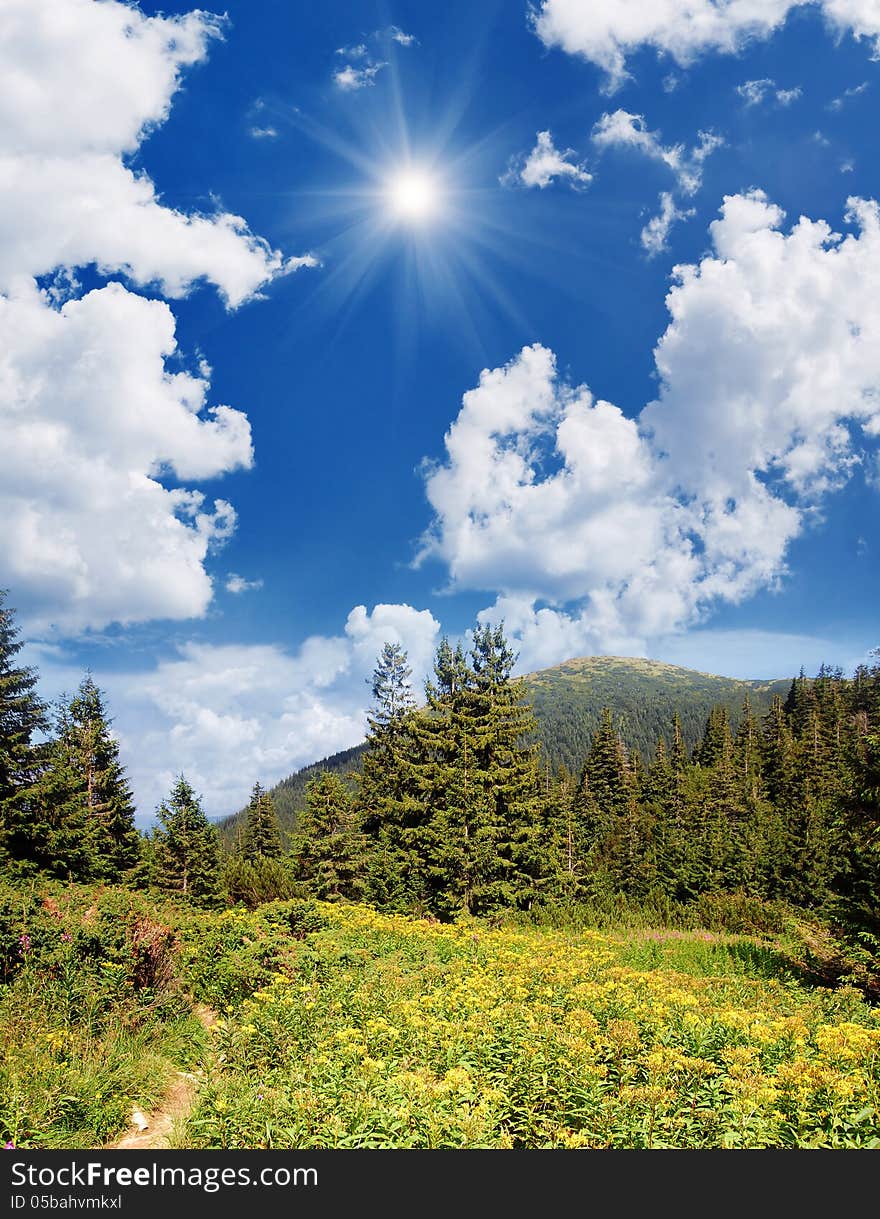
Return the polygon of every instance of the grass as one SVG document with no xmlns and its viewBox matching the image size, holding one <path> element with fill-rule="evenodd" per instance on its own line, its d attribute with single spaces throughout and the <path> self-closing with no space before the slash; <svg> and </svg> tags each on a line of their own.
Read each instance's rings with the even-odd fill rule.
<svg viewBox="0 0 880 1219">
<path fill-rule="evenodd" d="M 358 907 L 322 907 L 326 923 L 251 996 L 230 1002 L 216 1034 L 219 1061 L 186 1128 L 187 1146 L 206 1147 L 861 1147 L 880 1145 L 880 1020 L 853 989 L 804 988 L 758 942 L 703 933 L 603 934 L 447 926 L 383 915 Z M 251 941 L 256 927 L 235 913 L 222 917 Z"/>
<path fill-rule="evenodd" d="M 783 948 L 762 937 L 696 928 L 447 925 L 381 914 L 367 908 L 292 901 L 208 914 L 118 890 L 54 886 L 0 895 L 0 1140 L 31 1147 L 94 1147 L 107 1143 L 125 1128 L 133 1102 L 146 1109 L 159 1100 L 175 1070 L 204 1067 L 201 1086 L 180 1137 L 191 1148 L 336 1147 L 653 1147 L 880 1147 L 880 1015 L 854 988 L 806 985 Z M 208 1003 L 222 1018 L 209 1033 L 192 1014 L 193 1002 Z"/>
<path fill-rule="evenodd" d="M 149 904 L 128 894 L 52 887 L 53 896 L 38 897 L 33 891 L 7 895 L 0 911 L 0 931 L 5 947 L 5 984 L 0 987 L 0 1141 L 17 1147 L 86 1148 L 103 1145 L 128 1127 L 133 1102 L 147 1109 L 162 1097 L 175 1070 L 202 1060 L 207 1034 L 192 1013 L 191 1003 L 169 974 L 161 958 L 172 942 L 168 928 L 154 920 Z M 161 977 L 151 974 L 161 964 Z"/>
</svg>

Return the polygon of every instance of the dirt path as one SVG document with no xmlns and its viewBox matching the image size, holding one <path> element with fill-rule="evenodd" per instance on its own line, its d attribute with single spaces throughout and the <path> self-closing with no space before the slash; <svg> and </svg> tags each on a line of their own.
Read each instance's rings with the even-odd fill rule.
<svg viewBox="0 0 880 1219">
<path fill-rule="evenodd" d="M 132 1150 L 164 1149 L 170 1146 L 170 1138 L 174 1129 L 187 1117 L 193 1106 L 197 1092 L 198 1080 L 196 1076 L 185 1072 L 177 1072 L 176 1077 L 157 1108 L 151 1111 L 135 1110 L 134 1124 L 124 1135 L 109 1145 L 107 1149 Z M 218 1018 L 217 1014 L 205 1005 L 197 1004 L 192 1011 L 207 1031 L 215 1024 Z"/>
</svg>

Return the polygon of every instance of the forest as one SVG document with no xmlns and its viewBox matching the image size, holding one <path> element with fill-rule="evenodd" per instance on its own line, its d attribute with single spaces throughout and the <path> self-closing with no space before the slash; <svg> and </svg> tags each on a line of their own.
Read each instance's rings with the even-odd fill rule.
<svg viewBox="0 0 880 1219">
<path fill-rule="evenodd" d="M 531 994 L 534 953 L 550 952 L 561 973 L 530 1005 L 568 976 L 628 978 L 625 998 L 597 1024 L 630 1062 L 627 1088 L 648 1087 L 638 1036 L 642 968 L 748 975 L 768 969 L 806 997 L 815 986 L 839 993 L 846 1010 L 823 1006 L 821 1028 L 869 1028 L 880 988 L 880 664 L 797 676 L 757 714 L 748 690 L 735 722 L 726 704 L 714 706 L 690 749 L 676 713 L 649 753 L 625 745 L 610 708 L 603 712 L 577 769 L 552 765 L 536 740 L 536 721 L 502 626 L 478 625 L 468 648 L 442 640 L 423 697 L 414 690 L 406 653 L 394 642 L 384 645 L 372 677 L 369 728 L 358 771 L 347 776 L 316 767 L 305 782 L 305 808 L 292 834 L 282 834 L 271 794 L 257 781 L 245 813 L 224 841 L 186 777 L 179 775 L 146 834 L 136 829 L 134 802 L 104 696 L 90 675 L 52 709 L 37 696 L 37 672 L 16 662 L 22 644 L 12 611 L 0 608 L 0 950 L 7 1019 L 26 1023 L 51 1057 L 44 1086 L 33 1061 L 21 1063 L 22 1028 L 5 1041 L 8 1101 L 0 1116 L 14 1145 L 67 1145 L 66 1140 L 102 1139 L 123 1125 L 130 1092 L 149 1088 L 136 1067 L 148 1042 L 157 1062 L 202 1060 L 214 1081 L 186 1129 L 191 1145 L 285 1145 L 283 1130 L 262 1143 L 245 1114 L 228 1123 L 210 1103 L 232 1104 L 258 1035 L 267 1038 L 268 1071 L 279 1054 L 303 1053 L 310 1008 L 329 1001 L 312 955 L 330 952 L 336 999 L 324 1012 L 323 1061 L 339 1065 L 377 1019 L 392 1031 L 396 1019 L 379 986 L 402 942 L 422 944 L 398 986 L 417 990 L 439 971 L 472 969 L 461 934 L 485 935 L 491 977 L 508 959 L 517 996 Z M 450 1134 L 426 1100 L 426 1133 L 357 1135 L 360 1109 L 348 1124 L 306 1125 L 314 1145 L 715 1145 L 730 1129 L 684 1134 L 670 1115 L 664 1138 L 613 1125 L 606 1072 L 597 1077 L 595 1123 L 575 1121 L 568 1092 L 549 1126 L 539 1100 L 519 1131 L 505 1106 Z M 35 978 L 59 990 L 58 1009 L 72 1012 L 81 986 L 108 1005 L 76 1052 L 87 1057 L 111 1035 L 108 1015 L 139 1047 L 100 1092 L 102 1104 L 67 1114 L 54 1072 L 68 1069 L 82 1014 L 70 1014 L 62 1032 L 36 998 Z M 822 1102 L 812 1093 L 796 1130 L 766 1113 L 739 1145 L 872 1145 L 878 1110 L 853 1107 L 877 1090 L 874 1034 L 858 1052 L 874 1063 L 860 1093 L 834 1082 L 848 1115 L 845 1134 L 821 1129 Z M 218 1017 L 211 1035 L 225 1044 L 222 1070 L 190 1013 L 195 998 L 234 1014 L 237 1040 Z M 723 1037 L 715 1065 L 729 1074 L 738 1060 Z M 302 1084 L 294 1104 L 278 1076 L 286 1122 L 303 1104 Z M 596 1004 L 578 1014 L 566 998 L 566 1020 L 597 1020 Z M 340 1000 L 353 968 L 367 990 Z M 473 1045 L 464 1058 L 471 1087 L 478 1053 Z M 779 998 L 769 981 L 764 1006 L 775 1011 Z M 294 1035 L 293 983 L 302 984 Z M 356 1006 L 341 1029 L 339 1003 Z M 437 1107 L 449 1100 L 435 1076 Z M 659 988 L 681 993 L 671 974 Z"/>
</svg>

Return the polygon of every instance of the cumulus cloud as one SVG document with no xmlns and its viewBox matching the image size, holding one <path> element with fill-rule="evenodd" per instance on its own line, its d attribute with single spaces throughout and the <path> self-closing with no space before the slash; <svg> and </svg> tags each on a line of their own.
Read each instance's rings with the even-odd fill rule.
<svg viewBox="0 0 880 1219">
<path fill-rule="evenodd" d="M 0 448 L 0 503 L 5 524 L 0 536 L 0 564 L 17 591 L 31 627 L 76 631 L 113 621 L 134 622 L 156 617 L 180 618 L 203 614 L 213 591 L 204 563 L 210 547 L 227 537 L 236 519 L 231 506 L 220 500 L 211 507 L 201 492 L 163 486 L 162 476 L 169 472 L 176 481 L 205 479 L 252 464 L 251 435 L 246 415 L 225 405 L 208 406 L 206 376 L 169 367 L 177 353 L 174 318 L 167 304 L 135 295 L 117 283 L 52 308 L 34 286 L 0 299 L 0 411 L 5 441 Z"/>
<path fill-rule="evenodd" d="M 558 150 L 554 145 L 551 133 L 548 129 L 537 133 L 535 146 L 527 156 L 515 158 L 500 180 L 503 185 L 518 185 L 543 189 L 557 179 L 566 182 L 575 189 L 582 189 L 592 181 L 592 174 L 580 163 L 575 160 L 576 154 L 572 149 Z"/>
<path fill-rule="evenodd" d="M 880 54 L 880 11 L 875 0 L 618 0 L 614 3 L 589 4 L 579 0 L 543 0 L 530 14 L 531 25 L 545 46 L 583 57 L 605 71 L 607 91 L 618 89 L 628 75 L 627 58 L 643 47 L 651 47 L 660 55 L 668 55 L 684 67 L 706 53 L 737 53 L 752 39 L 767 39 L 783 26 L 791 11 L 808 7 L 822 13 L 833 34 L 850 33 L 853 37 L 871 42 L 874 54 Z"/>
<path fill-rule="evenodd" d="M 219 210 L 211 216 L 187 215 L 162 205 L 147 174 L 133 172 L 124 162 L 148 131 L 166 118 L 183 69 L 205 58 L 210 42 L 222 33 L 223 21 L 199 11 L 175 18 L 148 17 L 118 0 L 6 0 L 0 13 L 0 289 L 7 292 L 15 276 L 41 276 L 59 266 L 73 267 L 94 262 L 105 272 L 122 271 L 140 284 L 157 283 L 166 295 L 181 296 L 200 278 L 215 284 L 232 307 L 240 304 L 283 267 L 281 255 L 249 232 L 244 219 Z"/>
<path fill-rule="evenodd" d="M 75 269 L 88 265 L 178 298 L 202 280 L 214 284 L 231 308 L 242 304 L 277 274 L 316 262 L 311 256 L 286 261 L 239 218 L 218 208 L 211 216 L 186 213 L 164 206 L 150 177 L 126 163 L 147 133 L 166 118 L 183 70 L 205 59 L 210 42 L 223 34 L 223 21 L 199 11 L 175 17 L 150 17 L 120 0 L 7 0 L 0 9 L 0 404 L 4 440 L 0 461 L 4 528 L 0 535 L 0 564 L 16 587 L 29 626 L 73 631 L 158 617 L 181 618 L 204 613 L 213 592 L 204 560 L 235 528 L 234 508 L 180 483 L 209 479 L 252 464 L 250 431 L 246 416 L 226 405 L 209 406 L 207 365 L 188 373 L 176 346 L 174 318 L 168 306 L 114 282 L 83 296 Z"/>
<path fill-rule="evenodd" d="M 852 198 L 847 219 L 855 230 L 843 238 L 823 222 L 802 218 L 786 233 L 783 213 L 758 191 L 728 197 L 711 230 L 713 249 L 696 265 L 678 267 L 667 301 L 671 320 L 654 353 L 661 391 L 636 420 L 558 375 L 554 355 L 540 344 L 525 348 L 508 366 L 483 372 L 445 438 L 445 461 L 425 467 L 426 492 L 435 516 L 419 555 L 446 563 L 453 587 L 496 591 L 498 599 L 485 616 L 505 617 L 529 660 L 593 650 L 644 651 L 646 642 L 696 623 L 718 601 L 738 602 L 784 576 L 787 550 L 828 494 L 843 483 L 880 435 L 880 213 L 875 203 Z"/>
<path fill-rule="evenodd" d="M 182 770 L 204 796 L 209 814 L 219 816 L 241 807 L 256 779 L 268 785 L 316 759 L 358 743 L 364 737 L 369 699 L 368 680 L 384 642 L 398 642 L 408 651 L 417 691 L 429 672 L 439 635 L 439 624 L 427 610 L 419 611 L 408 605 L 377 605 L 369 613 L 364 605 L 353 608 L 340 634 L 308 637 L 294 652 L 275 644 L 211 644 L 189 641 L 151 670 L 126 674 L 94 672 L 97 681 L 109 692 L 125 761 L 129 764 L 141 816 L 149 815 Z M 74 688 L 81 675 L 53 651 L 34 651 L 28 657 L 41 669 L 43 690 L 48 694 Z"/>
</svg>

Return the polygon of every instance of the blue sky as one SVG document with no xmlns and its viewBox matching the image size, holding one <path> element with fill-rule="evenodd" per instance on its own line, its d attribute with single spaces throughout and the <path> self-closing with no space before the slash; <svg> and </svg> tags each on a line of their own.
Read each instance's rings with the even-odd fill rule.
<svg viewBox="0 0 880 1219">
<path fill-rule="evenodd" d="M 178 769 L 193 777 L 215 816 L 233 809 L 256 778 L 266 782 L 361 738 L 368 672 L 384 638 L 400 638 L 423 676 L 440 633 L 462 635 L 477 617 L 506 619 L 525 670 L 593 651 L 645 655 L 732 675 L 776 678 L 824 660 L 850 666 L 877 644 L 880 339 L 880 148 L 880 26 L 871 0 L 769 1 L 760 23 L 709 0 L 594 6 L 574 0 L 516 3 L 308 4 L 231 0 L 221 23 L 178 3 L 13 0 L 0 20 L 0 154 L 6 157 L 6 239 L 0 238 L 0 332 L 7 335 L 0 404 L 9 421 L 0 566 L 50 697 L 90 666 L 106 689 L 145 817 Z M 401 215 L 394 200 L 401 175 L 416 179 L 431 214 Z"/>
</svg>

